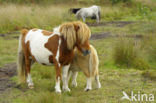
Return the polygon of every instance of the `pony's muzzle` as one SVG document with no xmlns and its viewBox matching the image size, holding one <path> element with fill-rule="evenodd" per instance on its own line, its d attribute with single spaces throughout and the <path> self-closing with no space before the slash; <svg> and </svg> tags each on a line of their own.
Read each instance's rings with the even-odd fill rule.
<svg viewBox="0 0 156 103">
<path fill-rule="evenodd" d="M 90 54 L 91 51 L 89 50 L 83 50 L 83 55 L 85 56 L 89 54 Z"/>
</svg>

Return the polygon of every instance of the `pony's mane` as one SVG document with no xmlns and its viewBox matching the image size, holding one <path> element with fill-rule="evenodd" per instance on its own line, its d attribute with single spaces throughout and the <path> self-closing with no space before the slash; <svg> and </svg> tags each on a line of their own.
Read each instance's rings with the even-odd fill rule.
<svg viewBox="0 0 156 103">
<path fill-rule="evenodd" d="M 89 27 L 84 23 L 83 23 L 79 21 L 73 21 L 75 22 L 70 22 L 62 24 L 60 27 L 60 33 L 64 38 L 65 40 L 66 38 L 67 44 L 67 48 L 71 50 L 72 48 L 73 50 L 74 43 L 75 45 L 77 39 L 78 39 L 82 42 L 80 43 L 83 43 L 90 38 L 91 34 Z"/>
<path fill-rule="evenodd" d="M 91 32 L 88 26 L 84 23 L 79 21 L 75 21 L 74 23 L 73 21 L 74 25 L 76 25 L 79 29 L 77 30 L 77 34 L 79 41 L 80 39 L 82 44 L 83 43 L 88 39 L 90 38 L 91 34 Z"/>
</svg>

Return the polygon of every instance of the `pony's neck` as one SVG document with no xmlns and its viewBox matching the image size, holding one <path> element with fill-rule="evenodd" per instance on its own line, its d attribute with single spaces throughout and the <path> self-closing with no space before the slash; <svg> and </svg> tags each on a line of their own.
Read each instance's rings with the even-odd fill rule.
<svg viewBox="0 0 156 103">
<path fill-rule="evenodd" d="M 73 49 L 68 49 L 67 45 L 67 41 L 61 36 L 61 52 L 66 55 L 71 54 L 69 53 L 73 53 L 74 49 L 76 46 L 77 45 L 73 45 Z"/>
<path fill-rule="evenodd" d="M 74 48 L 71 50 L 67 48 L 67 44 L 66 40 L 62 37 L 61 36 L 61 40 L 60 51 L 60 56 L 61 56 L 59 60 L 61 61 L 59 62 L 63 65 L 66 65 L 71 63 L 74 57 Z"/>
</svg>

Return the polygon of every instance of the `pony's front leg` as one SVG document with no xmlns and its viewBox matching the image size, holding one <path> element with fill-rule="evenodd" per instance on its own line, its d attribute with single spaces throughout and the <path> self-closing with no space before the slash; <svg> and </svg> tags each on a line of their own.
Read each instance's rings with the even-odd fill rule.
<svg viewBox="0 0 156 103">
<path fill-rule="evenodd" d="M 83 22 L 85 22 L 85 17 L 83 15 L 82 20 L 83 18 Z"/>
<path fill-rule="evenodd" d="M 61 66 L 59 66 L 56 64 L 55 63 L 56 75 L 56 81 L 55 88 L 55 92 L 60 93 L 61 93 L 60 83 L 61 75 Z"/>
<path fill-rule="evenodd" d="M 86 91 L 88 91 L 92 89 L 92 78 L 91 77 L 87 77 L 87 84 L 85 90 Z"/>
<path fill-rule="evenodd" d="M 62 74 L 63 86 L 63 90 L 66 91 L 70 91 L 70 90 L 68 86 L 68 72 L 70 65 L 71 64 L 67 64 L 69 65 L 63 66 L 62 70 Z"/>
</svg>

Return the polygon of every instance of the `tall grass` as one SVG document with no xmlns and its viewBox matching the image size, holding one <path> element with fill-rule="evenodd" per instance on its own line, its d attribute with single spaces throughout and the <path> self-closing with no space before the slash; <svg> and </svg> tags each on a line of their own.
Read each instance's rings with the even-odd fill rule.
<svg viewBox="0 0 156 103">
<path fill-rule="evenodd" d="M 131 67 L 139 69 L 147 69 L 149 68 L 149 64 L 147 62 L 144 57 L 144 55 L 140 47 L 140 44 L 136 41 L 134 39 L 124 38 L 121 37 L 119 40 L 118 39 L 114 45 L 113 52 L 113 57 L 115 64 L 117 64 L 119 66 L 125 66 L 129 68 Z"/>
<path fill-rule="evenodd" d="M 37 27 L 41 28 L 52 29 L 52 27 L 56 26 L 63 22 L 64 21 L 73 19 L 71 18 L 67 18 L 69 17 L 67 11 L 68 13 L 68 7 L 63 6 L 63 7 L 55 5 L 55 6 L 41 7 L 35 5 L 33 6 L 25 6 L 10 4 L 12 5 L 4 5 L 0 7 L 1 11 L 0 12 L 0 32 L 4 32 L 11 31 L 19 30 L 23 28 L 32 28 Z"/>
<path fill-rule="evenodd" d="M 148 54 L 148 59 L 150 64 L 154 64 L 154 66 L 152 68 L 156 69 L 155 67 L 156 65 L 156 32 L 152 33 L 154 34 L 149 34 L 144 37 L 142 44 L 146 50 L 147 56 Z"/>
</svg>

